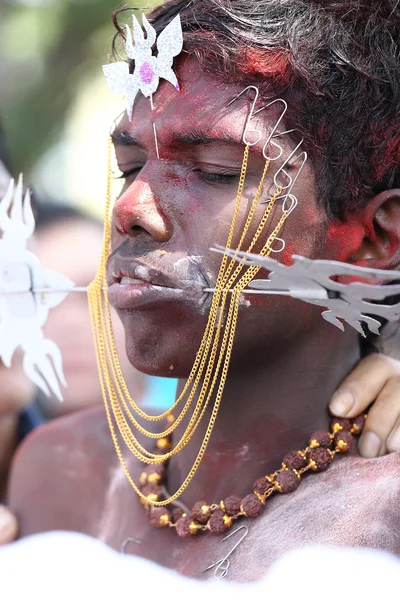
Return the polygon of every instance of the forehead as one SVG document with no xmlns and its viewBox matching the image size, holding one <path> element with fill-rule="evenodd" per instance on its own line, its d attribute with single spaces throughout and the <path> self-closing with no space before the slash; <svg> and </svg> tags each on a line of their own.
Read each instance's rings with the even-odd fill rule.
<svg viewBox="0 0 400 600">
<path fill-rule="evenodd" d="M 132 122 L 125 116 L 117 128 L 117 132 L 127 132 L 137 138 L 140 143 L 151 142 L 153 133 L 151 121 L 156 123 L 158 137 L 160 144 L 167 146 L 179 139 L 188 139 L 191 135 L 194 143 L 197 138 L 219 138 L 222 142 L 243 145 L 243 136 L 255 93 L 249 92 L 237 98 L 245 86 L 229 83 L 221 83 L 211 76 L 202 72 L 197 61 L 192 57 L 185 57 L 179 64 L 176 70 L 180 86 L 179 92 L 170 84 L 162 80 L 158 89 L 153 98 L 154 110 L 151 110 L 150 101 L 139 94 L 134 104 Z M 261 151 L 264 141 L 282 113 L 282 104 L 277 104 L 251 120 L 251 129 L 256 128 L 263 132 L 261 142 L 252 149 Z M 282 146 L 293 147 L 286 135 L 282 140 Z M 256 108 L 260 108 L 268 102 L 259 101 Z M 281 130 L 284 131 L 284 123 L 282 119 Z"/>
</svg>

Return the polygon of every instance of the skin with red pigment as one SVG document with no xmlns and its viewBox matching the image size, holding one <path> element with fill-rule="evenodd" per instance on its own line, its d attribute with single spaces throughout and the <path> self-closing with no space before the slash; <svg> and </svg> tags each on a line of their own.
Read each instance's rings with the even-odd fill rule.
<svg viewBox="0 0 400 600">
<path fill-rule="evenodd" d="M 215 182 L 215 174 L 239 173 L 243 154 L 242 133 L 249 106 L 245 101 L 226 106 L 240 90 L 234 85 L 222 85 L 201 74 L 195 61 L 189 58 L 179 65 L 180 94 L 164 82 L 155 96 L 155 112 L 161 160 L 156 159 L 148 101 L 140 97 L 135 105 L 132 124 L 124 118 L 115 136 L 118 163 L 124 173 L 138 167 L 142 170 L 128 177 L 113 214 L 113 249 L 108 268 L 109 284 L 118 269 L 151 273 L 176 289 L 173 293 L 119 312 L 126 331 L 126 350 L 132 365 L 145 372 L 169 377 L 171 365 L 184 386 L 206 325 L 209 300 L 201 291 L 205 284 L 214 286 L 221 257 L 207 250 L 215 243 L 224 244 L 229 231 L 238 179 Z M 255 479 L 278 468 L 287 451 L 304 448 L 312 431 L 328 428 L 327 403 L 335 388 L 360 359 L 357 334 L 348 327 L 344 333 L 322 320 L 319 308 L 280 297 L 259 298 L 241 306 L 230 371 L 215 429 L 199 471 L 181 499 L 190 507 L 198 500 L 217 502 L 230 494 L 248 495 Z M 22 536 L 49 529 L 64 529 L 86 532 L 117 548 L 129 536 L 141 540 L 141 545 L 129 545 L 131 551 L 190 576 L 205 578 L 204 569 L 224 554 L 218 537 L 206 536 L 181 541 L 173 531 L 154 530 L 147 521 L 142 508 L 118 464 L 103 412 L 91 410 L 46 426 L 25 443 L 16 457 L 10 488 L 10 505 L 20 519 Z M 288 549 L 310 543 L 376 546 L 400 553 L 400 540 L 398 532 L 399 457 L 392 455 L 373 461 L 342 457 L 325 473 L 308 477 L 293 494 L 274 498 L 262 516 L 251 523 L 248 540 L 232 558 L 231 579 L 242 581 L 260 578 L 277 557 Z M 331 258 L 386 269 L 398 259 L 384 239 L 398 239 L 399 220 L 388 216 L 393 198 L 398 199 L 398 191 L 380 194 L 345 224 L 331 223 L 318 201 L 312 163 L 308 162 L 294 190 L 300 203 L 280 235 L 296 253 L 313 258 Z M 189 445 L 170 461 L 168 487 L 171 494 L 179 487 L 192 465 L 205 431 L 200 425 Z M 243 205 L 237 221 L 242 225 L 263 170 L 262 142 L 251 151 Z M 277 116 L 261 112 L 259 124 L 266 136 Z M 193 133 L 219 138 L 218 143 L 193 143 Z M 137 481 L 142 466 L 127 456 L 130 471 Z M 266 177 L 264 200 L 271 193 L 274 164 Z M 287 139 L 284 143 L 285 157 L 296 144 Z M 134 134 L 140 146 L 121 144 Z M 282 213 L 278 202 L 269 231 Z M 237 143 L 226 142 L 228 133 Z M 260 206 L 255 220 L 263 214 Z"/>
</svg>

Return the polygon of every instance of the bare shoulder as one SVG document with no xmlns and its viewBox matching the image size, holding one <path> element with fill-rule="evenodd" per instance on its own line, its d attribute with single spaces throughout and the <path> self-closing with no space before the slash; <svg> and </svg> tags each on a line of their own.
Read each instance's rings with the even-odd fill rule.
<svg viewBox="0 0 400 600">
<path fill-rule="evenodd" d="M 103 408 L 96 408 L 78 412 L 45 425 L 32 433 L 21 445 L 15 456 L 9 484 L 9 506 L 17 515 L 20 521 L 22 536 L 50 529 L 70 529 L 88 531 L 87 512 L 85 506 L 87 498 L 92 503 L 94 511 L 101 500 L 110 469 L 116 461 L 115 453 Z"/>
</svg>

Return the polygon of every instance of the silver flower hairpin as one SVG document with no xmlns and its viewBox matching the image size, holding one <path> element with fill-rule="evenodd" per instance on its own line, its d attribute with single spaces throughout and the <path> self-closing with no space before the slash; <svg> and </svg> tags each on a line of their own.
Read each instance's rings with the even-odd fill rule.
<svg viewBox="0 0 400 600">
<path fill-rule="evenodd" d="M 348 276 L 371 280 L 393 281 L 400 280 L 400 272 L 375 269 L 355 266 L 340 262 L 328 260 L 313 260 L 296 255 L 292 256 L 293 264 L 288 266 L 272 258 L 216 246 L 212 250 L 226 255 L 248 266 L 259 266 L 271 272 L 268 279 L 257 279 L 252 281 L 243 293 L 285 295 L 326 308 L 322 315 L 324 319 L 344 331 L 343 320 L 365 337 L 363 322 L 373 334 L 379 334 L 381 323 L 370 315 L 378 316 L 389 321 L 397 321 L 400 317 L 400 302 L 390 305 L 379 303 L 386 298 L 400 295 L 400 284 L 376 285 L 356 281 L 349 284 L 342 284 L 333 277 Z"/>
<path fill-rule="evenodd" d="M 23 195 L 23 183 L 21 174 L 16 187 L 12 179 L 6 194 L 0 203 L 0 228 L 2 235 L 0 242 L 0 359 L 6 367 L 10 367 L 17 348 L 21 348 L 23 353 L 23 368 L 26 375 L 48 396 L 52 392 L 61 402 L 62 398 L 59 382 L 66 387 L 62 364 L 61 352 L 54 342 L 45 338 L 43 328 L 51 308 L 61 303 L 74 286 L 73 282 L 57 272 L 43 268 L 34 254 L 27 249 L 27 244 L 35 230 L 35 220 L 32 210 L 29 190 Z"/>
<path fill-rule="evenodd" d="M 111 91 L 117 94 L 124 94 L 126 98 L 126 107 L 129 120 L 132 120 L 133 105 L 139 90 L 145 97 L 150 99 L 151 109 L 154 110 L 153 95 L 158 88 L 161 79 L 167 80 L 179 91 L 179 84 L 176 76 L 172 68 L 173 64 L 173 59 L 181 53 L 183 46 L 183 37 L 180 16 L 176 16 L 159 35 L 157 39 L 156 32 L 144 14 L 143 17 L 143 26 L 147 37 L 134 14 L 133 17 L 133 41 L 131 29 L 126 24 L 126 53 L 129 59 L 134 60 L 134 69 L 131 74 L 128 62 L 119 62 L 103 66 L 103 71 Z M 156 148 L 158 157 L 158 144 L 155 123 L 153 125 Z M 152 49 L 157 40 L 157 56 L 152 55 Z"/>
</svg>

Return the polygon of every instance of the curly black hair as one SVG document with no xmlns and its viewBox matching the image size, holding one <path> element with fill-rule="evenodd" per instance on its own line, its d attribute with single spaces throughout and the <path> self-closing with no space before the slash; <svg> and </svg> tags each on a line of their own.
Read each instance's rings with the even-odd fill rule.
<svg viewBox="0 0 400 600">
<path fill-rule="evenodd" d="M 244 86 L 256 83 L 265 97 L 284 97 L 289 105 L 287 117 L 290 126 L 298 129 L 315 167 L 321 200 L 330 216 L 344 220 L 348 213 L 366 205 L 373 196 L 383 190 L 400 186 L 400 0 L 191 0 L 171 0 L 150 13 L 149 18 L 159 33 L 178 12 L 181 17 L 184 35 L 184 49 L 197 57 L 202 70 L 226 82 L 234 82 Z M 113 19 L 120 35 L 124 35 L 118 23 L 118 10 Z"/>
</svg>

